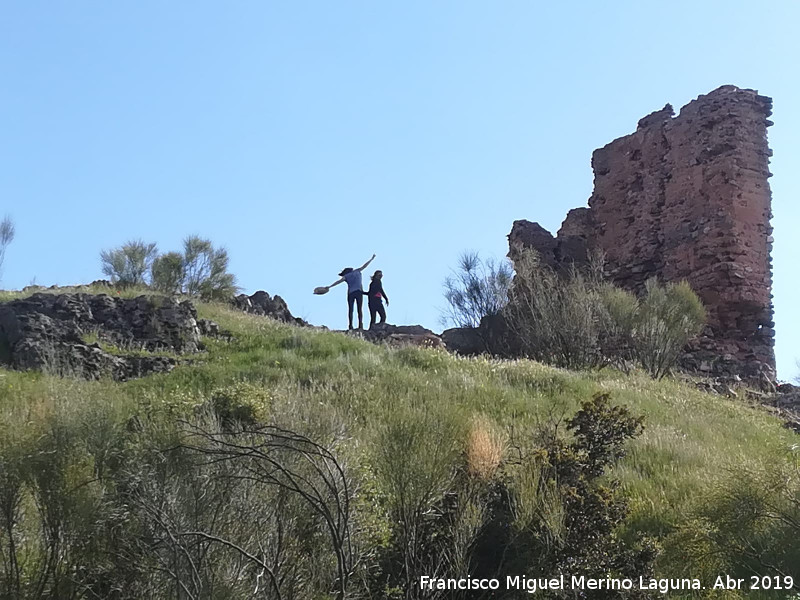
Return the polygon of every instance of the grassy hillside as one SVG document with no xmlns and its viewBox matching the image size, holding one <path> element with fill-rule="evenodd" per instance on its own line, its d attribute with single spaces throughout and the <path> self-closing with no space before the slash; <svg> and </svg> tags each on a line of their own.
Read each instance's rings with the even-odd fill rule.
<svg viewBox="0 0 800 600">
<path fill-rule="evenodd" d="M 664 575 L 683 573 L 688 559 L 677 546 L 686 536 L 685 526 L 701 512 L 708 496 L 744 471 L 762 472 L 790 460 L 798 438 L 767 413 L 740 401 L 707 394 L 672 379 L 656 382 L 637 374 L 627 376 L 608 370 L 589 373 L 567 372 L 532 362 L 459 358 L 440 351 L 413 348 L 389 349 L 330 332 L 296 328 L 213 305 L 198 306 L 200 316 L 214 320 L 234 334 L 233 340 L 207 339 L 208 351 L 170 373 L 122 383 L 63 380 L 44 375 L 0 370 L 0 466 L 19 464 L 20 457 L 55 451 L 61 442 L 70 449 L 63 468 L 73 484 L 89 489 L 80 502 L 101 503 L 108 492 L 97 472 L 114 467 L 113 456 L 127 452 L 141 428 L 131 423 L 167 424 L 195 415 L 215 396 L 245 407 L 261 421 L 276 424 L 320 440 L 336 440 L 335 447 L 359 473 L 370 473 L 376 490 L 381 488 L 380 471 L 373 467 L 385 437 L 385 424 L 402 419 L 413 419 L 416 427 L 408 461 L 425 461 L 425 454 L 450 443 L 457 451 L 448 455 L 454 469 L 464 458 L 470 424 L 481 418 L 501 432 L 508 448 L 529 437 L 538 425 L 571 416 L 583 401 L 600 392 L 610 392 L 613 401 L 645 417 L 645 433 L 630 443 L 628 455 L 612 472 L 631 502 L 626 535 L 642 531 L 656 538 L 664 549 L 657 570 Z M 21 502 L 35 504 L 38 499 L 22 497 Z M 381 523 L 369 535 L 380 537 Z M 369 490 L 369 481 L 361 481 L 361 490 Z M 382 510 L 372 507 L 379 522 Z M 25 527 L 38 527 L 32 520 Z"/>
</svg>

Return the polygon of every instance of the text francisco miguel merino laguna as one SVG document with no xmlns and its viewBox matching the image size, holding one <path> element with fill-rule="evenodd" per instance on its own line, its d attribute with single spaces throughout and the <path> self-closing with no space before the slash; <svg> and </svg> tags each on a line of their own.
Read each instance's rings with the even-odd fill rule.
<svg viewBox="0 0 800 600">
<path fill-rule="evenodd" d="M 522 576 L 508 576 L 503 579 L 439 578 L 421 576 L 419 583 L 421 590 L 498 590 L 505 583 L 504 589 L 526 591 L 532 594 L 542 590 L 632 590 L 656 590 L 663 593 L 673 590 L 683 590 L 704 589 L 698 579 L 654 579 L 641 577 L 637 579 L 625 578 L 593 578 L 582 576 L 561 576 L 553 578 L 534 578 Z"/>
</svg>

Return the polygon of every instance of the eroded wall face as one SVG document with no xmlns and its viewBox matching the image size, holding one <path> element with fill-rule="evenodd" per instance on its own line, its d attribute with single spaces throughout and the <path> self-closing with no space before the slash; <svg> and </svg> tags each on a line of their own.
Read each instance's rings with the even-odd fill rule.
<svg viewBox="0 0 800 600">
<path fill-rule="evenodd" d="M 588 208 L 571 211 L 557 236 L 540 251 L 552 253 L 554 262 L 580 260 L 587 248 L 601 248 L 607 256 L 610 275 L 623 287 L 639 292 L 647 279 L 656 277 L 663 281 L 688 280 L 709 311 L 709 325 L 703 338 L 694 345 L 686 359 L 687 367 L 752 376 L 764 365 L 774 369 L 773 332 L 771 293 L 771 224 L 767 131 L 772 100 L 753 91 L 726 85 L 685 105 L 676 117 L 670 105 L 642 119 L 635 133 L 616 140 L 593 153 L 594 189 Z M 527 227 L 517 221 L 509 241 L 526 245 L 518 234 Z"/>
</svg>

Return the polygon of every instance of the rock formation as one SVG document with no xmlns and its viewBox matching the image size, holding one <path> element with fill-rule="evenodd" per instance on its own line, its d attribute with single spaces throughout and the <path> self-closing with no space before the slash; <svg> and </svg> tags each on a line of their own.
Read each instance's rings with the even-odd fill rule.
<svg viewBox="0 0 800 600">
<path fill-rule="evenodd" d="M 708 308 L 709 322 L 703 337 L 691 346 L 683 366 L 713 373 L 759 377 L 765 370 L 774 372 L 773 324 L 771 296 L 771 199 L 768 164 L 771 153 L 766 140 L 772 101 L 752 90 L 727 85 L 688 103 L 676 117 L 670 104 L 640 120 L 636 132 L 613 141 L 593 153 L 594 189 L 586 208 L 571 209 L 555 238 L 536 223 L 516 221 L 509 236 L 511 259 L 523 247 L 535 248 L 548 265 L 583 262 L 594 248 L 605 252 L 609 274 L 617 284 L 639 292 L 648 278 L 656 277 L 665 282 L 687 280 Z"/>
<path fill-rule="evenodd" d="M 380 323 L 367 330 L 346 333 L 354 333 L 373 343 L 386 343 L 392 346 L 415 346 L 431 348 L 444 348 L 445 345 L 440 337 L 433 332 L 419 325 L 411 325 L 401 326 L 384 323 Z"/>
<path fill-rule="evenodd" d="M 197 315 L 190 301 L 178 302 L 170 298 L 142 296 L 132 299 L 90 294 L 59 294 L 37 293 L 27 298 L 0 304 L 0 361 L 14 368 L 43 370 L 57 374 L 93 379 L 108 377 L 123 380 L 155 372 L 169 371 L 178 363 L 177 354 L 194 353 L 202 349 Z M 201 322 L 204 330 L 213 330 L 214 324 Z M 165 351 L 171 354 L 148 354 Z M 112 353 L 103 346 L 115 348 Z"/>
<path fill-rule="evenodd" d="M 260 290 L 249 296 L 245 294 L 240 294 L 232 299 L 232 305 L 236 308 L 248 313 L 264 316 L 268 316 L 279 321 L 304 326 L 308 326 L 307 322 L 300 318 L 293 316 L 290 311 L 286 302 L 278 295 L 271 297 L 267 292 Z"/>
</svg>

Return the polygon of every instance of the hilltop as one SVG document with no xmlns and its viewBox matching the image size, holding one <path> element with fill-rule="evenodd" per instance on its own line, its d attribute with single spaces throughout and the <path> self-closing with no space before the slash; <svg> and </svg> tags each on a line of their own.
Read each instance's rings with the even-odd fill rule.
<svg viewBox="0 0 800 600">
<path fill-rule="evenodd" d="M 500 470 L 548 423 L 561 423 L 597 394 L 608 394 L 612 402 L 644 417 L 644 433 L 629 443 L 627 455 L 605 477 L 618 480 L 631 512 L 620 529 L 620 539 L 651 538 L 660 550 L 655 572 L 664 576 L 698 576 L 720 569 L 741 570 L 751 559 L 743 548 L 717 552 L 712 545 L 733 535 L 725 508 L 726 489 L 747 487 L 791 465 L 798 440 L 778 419 L 740 399 L 705 393 L 689 382 L 670 379 L 654 381 L 642 374 L 624 375 L 615 371 L 571 372 L 528 361 L 457 357 L 442 350 L 378 345 L 338 333 L 289 324 L 215 303 L 196 303 L 197 317 L 213 321 L 226 336 L 202 336 L 203 352 L 193 353 L 190 361 L 177 360 L 172 371 L 118 383 L 109 378 L 91 381 L 0 368 L 0 457 L 7 503 L 11 489 L 19 512 L 13 526 L 25 560 L 16 582 L 36 574 L 36 556 L 48 556 L 49 525 L 39 511 L 58 495 L 56 566 L 43 577 L 52 582 L 80 566 L 82 581 L 106 578 L 121 558 L 103 555 L 103 540 L 113 531 L 134 535 L 132 507 L 115 506 L 123 489 L 144 478 L 159 486 L 150 499 L 175 521 L 169 527 L 191 529 L 199 525 L 181 521 L 169 507 L 187 494 L 209 494 L 213 491 L 191 481 L 194 465 L 186 456 L 173 465 L 152 461 L 194 427 L 209 427 L 209 409 L 223 431 L 233 421 L 266 424 L 299 434 L 332 450 L 353 484 L 352 511 L 358 542 L 372 548 L 365 556 L 376 569 L 397 525 L 390 520 L 394 474 L 385 470 L 387 440 L 403 431 L 405 455 L 396 456 L 426 512 L 436 507 L 475 452 L 475 425 L 503 451 L 493 467 Z M 217 504 L 220 520 L 270 528 L 263 501 L 244 495 L 235 505 Z M 778 560 L 789 561 L 798 550 L 784 531 L 761 531 Z M 304 560 L 331 560 L 300 540 L 293 551 Z M 78 564 L 94 551 L 105 557 L 97 564 Z M 139 574 L 157 566 L 137 565 Z M 306 542 L 325 533 L 317 531 Z"/>
</svg>

